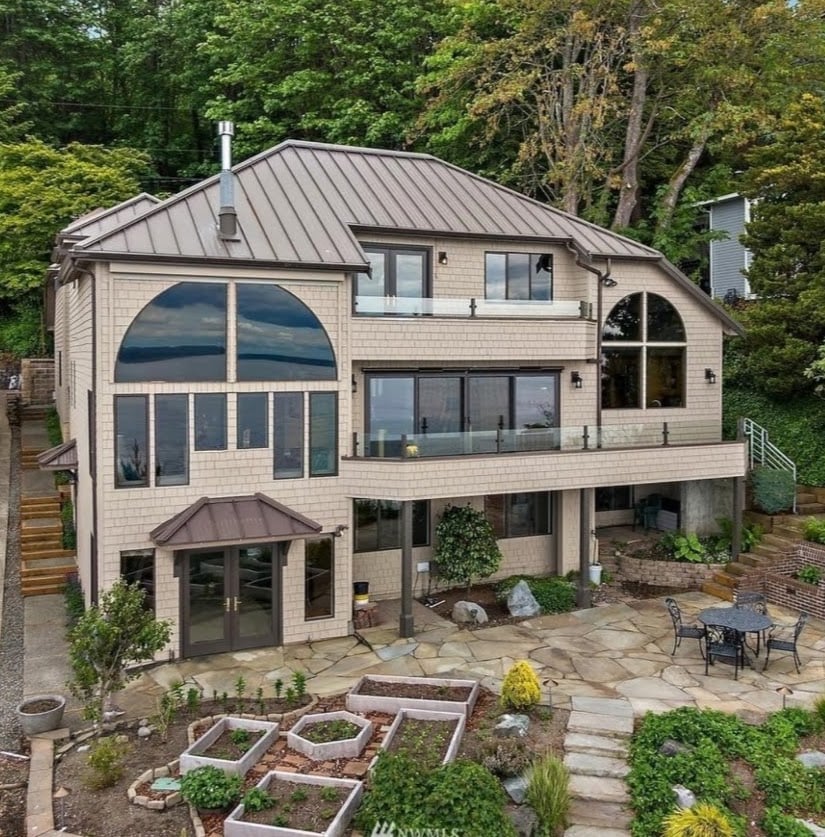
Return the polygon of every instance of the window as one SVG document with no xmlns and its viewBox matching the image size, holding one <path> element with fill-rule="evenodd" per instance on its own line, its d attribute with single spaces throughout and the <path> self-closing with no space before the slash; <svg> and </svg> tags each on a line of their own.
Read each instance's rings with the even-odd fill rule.
<svg viewBox="0 0 825 837">
<path fill-rule="evenodd" d="M 154 404 L 155 412 L 155 484 L 159 486 L 168 485 L 184 485 L 188 483 L 188 395 L 156 395 Z"/>
<path fill-rule="evenodd" d="M 313 619 L 333 616 L 333 592 L 334 588 L 333 559 L 333 541 L 331 537 L 318 540 L 306 541 L 305 552 L 305 619 Z"/>
<path fill-rule="evenodd" d="M 237 381 L 335 380 L 337 376 L 335 356 L 328 335 L 317 317 L 303 302 L 283 288 L 272 284 L 240 284 L 236 284 L 237 317 Z"/>
<path fill-rule="evenodd" d="M 200 393 L 194 395 L 195 427 L 195 450 L 225 450 L 227 446 L 226 421 L 226 396 L 222 394 L 206 394 Z"/>
<path fill-rule="evenodd" d="M 362 499 L 355 499 L 354 504 L 354 518 L 355 522 L 354 545 L 354 552 L 370 552 L 391 549 L 399 549 L 401 545 L 401 505 L 398 501 Z M 429 545 L 429 501 L 414 501 L 412 505 L 413 531 L 413 547 Z"/>
<path fill-rule="evenodd" d="M 385 313 L 383 306 L 378 309 L 369 303 L 369 299 L 391 297 L 413 299 L 427 298 L 431 295 L 429 275 L 430 250 L 411 248 L 399 248 L 365 245 L 364 249 L 370 266 L 370 271 L 356 274 L 354 286 L 356 313 Z M 403 309 L 392 313 L 405 313 Z M 359 312 L 359 298 L 362 302 Z"/>
<path fill-rule="evenodd" d="M 337 393 L 321 393 L 310 393 L 309 400 L 310 411 L 309 442 L 310 461 L 309 473 L 310 477 L 337 475 Z"/>
<path fill-rule="evenodd" d="M 487 300 L 523 300 L 548 301 L 552 299 L 553 268 L 552 254 L 536 254 L 497 252 L 488 252 L 485 257 L 485 294 Z"/>
<path fill-rule="evenodd" d="M 651 293 L 637 293 L 625 297 L 610 312 L 603 327 L 602 376 L 602 406 L 607 409 L 636 408 L 683 407 L 685 403 L 685 368 L 686 334 L 682 320 L 673 305 L 661 296 Z"/>
<path fill-rule="evenodd" d="M 633 507 L 631 486 L 609 486 L 595 489 L 595 511 L 600 512 L 613 511 L 630 509 Z"/>
<path fill-rule="evenodd" d="M 142 395 L 115 396 L 115 430 L 116 444 L 115 459 L 116 487 L 120 488 L 148 486 L 148 398 Z"/>
<path fill-rule="evenodd" d="M 269 396 L 265 393 L 246 393 L 237 395 L 237 449 L 264 448 L 268 447 L 268 404 Z"/>
<path fill-rule="evenodd" d="M 226 379 L 226 363 L 227 341 L 226 333 L 227 285 L 198 282 L 182 282 L 164 291 L 147 304 L 132 322 L 123 339 L 118 353 L 115 371 L 115 382 L 158 381 L 222 381 Z"/>
<path fill-rule="evenodd" d="M 145 593 L 144 604 L 145 609 L 154 612 L 155 606 L 154 587 L 155 571 L 154 566 L 155 554 L 154 549 L 142 549 L 140 550 L 128 550 L 120 552 L 120 574 L 125 581 L 131 584 L 138 584 Z"/>
<path fill-rule="evenodd" d="M 273 425 L 274 453 L 274 479 L 303 477 L 304 471 L 303 461 L 304 455 L 304 400 L 303 393 L 275 393 L 274 398 Z"/>
<path fill-rule="evenodd" d="M 492 526 L 497 538 L 511 538 L 552 534 L 552 524 L 551 495 L 548 491 L 534 493 L 519 493 L 503 495 L 487 495 L 484 499 L 485 513 Z"/>
</svg>

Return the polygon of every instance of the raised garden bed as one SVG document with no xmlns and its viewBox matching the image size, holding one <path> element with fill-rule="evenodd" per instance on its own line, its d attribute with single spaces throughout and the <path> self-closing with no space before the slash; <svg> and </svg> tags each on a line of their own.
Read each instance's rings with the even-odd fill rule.
<svg viewBox="0 0 825 837">
<path fill-rule="evenodd" d="M 226 772 L 243 776 L 258 761 L 277 738 L 278 730 L 278 723 L 230 716 L 220 719 L 180 755 L 180 771 L 182 775 L 198 767 L 212 765 Z M 227 742 L 232 731 L 245 730 L 251 742 L 247 749 L 236 748 L 234 753 L 217 742 Z M 253 736 L 257 736 L 256 740 L 252 741 Z M 215 749 L 216 743 L 220 749 Z M 232 757 L 236 752 L 238 757 Z"/>
<path fill-rule="evenodd" d="M 465 730 L 466 718 L 463 712 L 440 712 L 415 708 L 402 708 L 397 714 L 393 723 L 382 742 L 382 749 L 388 752 L 405 752 L 418 764 L 428 767 L 433 767 L 451 762 L 456 756 Z"/>
<path fill-rule="evenodd" d="M 274 801 L 272 807 L 256 812 L 246 813 L 244 803 L 237 806 L 224 821 L 224 837 L 294 837 L 316 835 L 323 837 L 339 837 L 344 833 L 360 802 L 363 791 L 363 783 L 357 780 L 271 771 L 255 786 L 267 793 Z"/>
<path fill-rule="evenodd" d="M 347 711 L 343 710 L 302 716 L 287 734 L 287 743 L 289 747 L 300 752 L 314 760 L 332 760 L 342 758 L 355 758 L 362 752 L 372 736 L 373 726 L 371 721 Z"/>
<path fill-rule="evenodd" d="M 479 685 L 473 680 L 384 675 L 363 676 L 347 694 L 346 705 L 348 710 L 359 713 L 380 712 L 395 714 L 402 708 L 416 708 L 439 712 L 462 712 L 466 716 L 470 715 L 478 697 Z"/>
</svg>

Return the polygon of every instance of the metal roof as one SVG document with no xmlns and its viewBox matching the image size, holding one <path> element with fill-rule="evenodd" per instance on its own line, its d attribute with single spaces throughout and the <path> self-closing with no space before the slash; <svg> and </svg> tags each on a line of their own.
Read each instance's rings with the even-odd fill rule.
<svg viewBox="0 0 825 837">
<path fill-rule="evenodd" d="M 141 193 L 108 209 L 98 208 L 78 218 L 59 233 L 62 239 L 70 238 L 78 240 L 94 237 L 127 223 L 154 206 L 160 203 L 160 199 L 147 193 Z"/>
<path fill-rule="evenodd" d="M 72 439 L 42 452 L 37 455 L 38 466 L 42 470 L 53 470 L 51 471 L 77 469 L 78 465 L 76 446 L 76 440 Z"/>
<path fill-rule="evenodd" d="M 323 527 L 314 521 L 260 493 L 252 495 L 218 498 L 203 497 L 182 511 L 165 521 L 150 532 L 150 538 L 159 546 L 179 548 L 195 546 L 246 543 L 259 543 L 288 540 L 317 535 Z"/>
</svg>

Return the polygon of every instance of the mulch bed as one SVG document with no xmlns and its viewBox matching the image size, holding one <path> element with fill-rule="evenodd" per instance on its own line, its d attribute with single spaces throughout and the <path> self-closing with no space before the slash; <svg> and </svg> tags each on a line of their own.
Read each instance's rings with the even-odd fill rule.
<svg viewBox="0 0 825 837">
<path fill-rule="evenodd" d="M 472 687 L 439 685 L 418 683 L 396 683 L 365 678 L 358 690 L 359 695 L 401 697 L 408 699 L 427 699 L 460 702 L 464 702 L 468 700 L 472 691 Z"/>
<path fill-rule="evenodd" d="M 404 718 L 397 728 L 387 748 L 389 752 L 397 753 L 402 752 L 407 754 L 418 764 L 433 767 L 441 764 L 448 751 L 458 720 L 423 720 L 412 718 Z"/>
</svg>

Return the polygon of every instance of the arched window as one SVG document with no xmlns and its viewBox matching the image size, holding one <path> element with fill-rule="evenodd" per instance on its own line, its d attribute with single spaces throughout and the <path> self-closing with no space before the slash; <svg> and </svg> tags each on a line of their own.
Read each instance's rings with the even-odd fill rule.
<svg viewBox="0 0 825 837">
<path fill-rule="evenodd" d="M 237 305 L 237 381 L 300 380 L 304 381 L 335 380 L 337 376 L 335 355 L 326 332 L 317 317 L 303 302 L 279 286 L 268 284 L 240 284 L 236 285 Z"/>
<path fill-rule="evenodd" d="M 148 303 L 135 318 L 123 338 L 116 361 L 115 382 L 173 381 L 225 381 L 227 345 L 226 326 L 226 285 L 196 282 L 181 282 L 165 290 Z"/>
<path fill-rule="evenodd" d="M 605 321 L 602 336 L 602 405 L 604 409 L 678 407 L 685 407 L 685 363 L 686 335 L 682 319 L 672 304 L 657 294 L 646 292 L 629 295 L 616 304 Z"/>
</svg>

